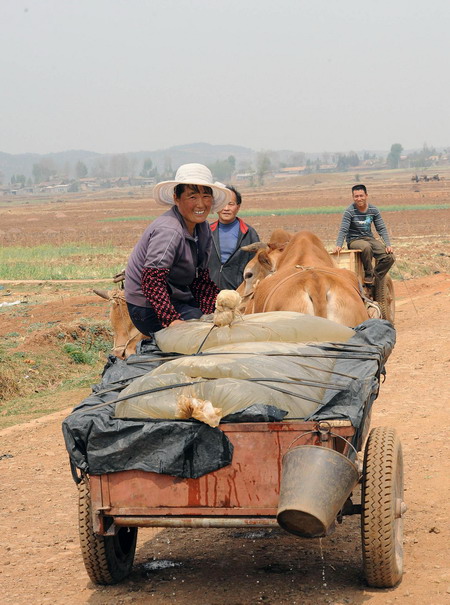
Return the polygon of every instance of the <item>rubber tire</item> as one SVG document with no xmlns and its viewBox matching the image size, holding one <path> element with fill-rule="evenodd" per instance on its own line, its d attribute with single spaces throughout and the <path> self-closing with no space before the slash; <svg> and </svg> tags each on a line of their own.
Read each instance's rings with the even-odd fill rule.
<svg viewBox="0 0 450 605">
<path fill-rule="evenodd" d="M 403 572 L 403 520 L 399 513 L 400 505 L 403 501 L 403 465 L 401 444 L 395 430 L 385 427 L 377 427 L 370 432 L 365 449 L 362 486 L 362 504 L 361 525 L 364 574 L 369 587 L 388 588 L 395 586 L 401 580 Z"/>
<path fill-rule="evenodd" d="M 379 304 L 382 316 L 382 318 L 394 323 L 395 317 L 395 295 L 393 282 L 390 276 L 388 275 L 381 279 L 375 278 L 374 291 L 374 300 Z"/>
<path fill-rule="evenodd" d="M 101 536 L 93 532 L 92 517 L 92 511 L 89 482 L 88 478 L 84 478 L 78 485 L 79 493 L 79 531 L 81 551 L 86 570 L 93 583 L 103 585 L 114 584 L 124 579 L 131 571 L 135 553 L 137 538 L 137 528 L 120 527 L 115 536 Z"/>
</svg>

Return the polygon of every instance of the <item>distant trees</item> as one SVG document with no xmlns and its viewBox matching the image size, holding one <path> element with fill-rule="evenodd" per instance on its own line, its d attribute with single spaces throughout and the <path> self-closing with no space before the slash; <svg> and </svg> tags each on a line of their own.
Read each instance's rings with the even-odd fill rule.
<svg viewBox="0 0 450 605">
<path fill-rule="evenodd" d="M 230 181 L 232 176 L 235 171 L 236 167 L 236 161 L 235 156 L 231 155 L 225 160 L 218 160 L 212 164 L 208 166 L 216 179 L 222 182 Z"/>
<path fill-rule="evenodd" d="M 110 175 L 113 177 L 117 177 L 128 176 L 130 169 L 130 160 L 126 154 L 117 154 L 112 156 L 111 156 L 109 164 L 110 170 Z"/>
<path fill-rule="evenodd" d="M 109 175 L 106 163 L 106 160 L 103 158 L 97 158 L 92 167 L 91 172 L 92 176 L 96 177 L 97 178 L 107 178 Z"/>
<path fill-rule="evenodd" d="M 140 176 L 143 177 L 148 177 L 153 168 L 153 164 L 152 160 L 149 158 L 144 161 L 142 171 L 141 169 Z"/>
<path fill-rule="evenodd" d="M 352 167 L 359 166 L 360 161 L 358 156 L 355 152 L 351 152 L 347 154 L 339 154 L 337 161 L 337 171 L 344 171 L 348 170 L 348 168 Z"/>
<path fill-rule="evenodd" d="M 158 173 L 157 166 L 153 167 L 153 163 L 151 159 L 149 158 L 148 158 L 144 160 L 143 166 L 141 172 L 140 171 L 139 176 L 146 178 L 153 178 L 157 179 L 158 177 Z"/>
<path fill-rule="evenodd" d="M 264 178 L 265 174 L 271 170 L 272 165 L 270 157 L 267 152 L 259 152 L 256 157 L 256 172 L 258 179 L 259 186 L 264 184 Z"/>
<path fill-rule="evenodd" d="M 26 176 L 22 174 L 13 175 L 11 177 L 10 181 L 11 185 L 17 185 L 21 188 L 25 187 L 26 181 Z"/>
<path fill-rule="evenodd" d="M 286 163 L 287 166 L 291 167 L 295 167 L 304 166 L 306 162 L 306 154 L 303 152 L 297 152 L 290 155 Z"/>
<path fill-rule="evenodd" d="M 76 182 L 72 182 L 68 188 L 68 192 L 70 193 L 74 193 L 79 191 L 79 184 L 75 181 Z"/>
<path fill-rule="evenodd" d="M 169 156 L 165 156 L 164 161 L 164 168 L 162 174 L 160 174 L 159 179 L 162 180 L 169 180 L 173 179 L 175 175 L 175 171 L 173 170 L 172 165 L 171 157 Z"/>
<path fill-rule="evenodd" d="M 32 173 L 34 178 L 34 182 L 37 183 L 50 180 L 50 178 L 56 175 L 57 171 L 54 163 L 52 159 L 48 158 L 45 158 L 37 163 L 33 164 Z"/>
<path fill-rule="evenodd" d="M 128 175 L 132 177 L 133 178 L 134 176 L 135 178 L 138 161 L 137 157 L 134 155 L 132 155 L 130 159 L 129 166 L 129 171 Z"/>
<path fill-rule="evenodd" d="M 387 163 L 389 168 L 394 169 L 399 168 L 400 159 L 403 148 L 401 144 L 397 143 L 391 145 L 391 150 L 387 157 Z"/>
<path fill-rule="evenodd" d="M 37 183 L 41 182 L 42 178 L 42 170 L 40 164 L 35 164 L 37 163 L 33 164 L 32 173 L 34 178 L 34 182 Z"/>
<path fill-rule="evenodd" d="M 410 166 L 414 168 L 425 168 L 431 166 L 433 162 L 430 158 L 433 156 L 437 155 L 436 149 L 433 147 L 428 147 L 426 143 L 424 143 L 423 148 L 419 151 L 414 152 L 408 155 L 408 158 L 410 162 Z"/>
<path fill-rule="evenodd" d="M 248 159 L 244 159 L 239 161 L 239 163 L 236 168 L 237 172 L 241 172 L 248 173 L 252 172 L 254 169 L 252 161 Z"/>
<path fill-rule="evenodd" d="M 88 173 L 88 171 L 87 167 L 84 162 L 80 161 L 78 161 L 75 168 L 76 178 L 79 179 L 87 177 Z"/>
</svg>

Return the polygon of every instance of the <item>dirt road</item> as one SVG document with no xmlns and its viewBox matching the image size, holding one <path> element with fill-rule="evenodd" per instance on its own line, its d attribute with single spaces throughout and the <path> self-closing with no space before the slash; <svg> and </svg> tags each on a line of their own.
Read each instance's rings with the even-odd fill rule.
<svg viewBox="0 0 450 605">
<path fill-rule="evenodd" d="M 401 437 L 404 451 L 407 513 L 405 519 L 405 574 L 401 585 L 391 590 L 369 590 L 362 579 L 359 517 L 346 518 L 333 534 L 322 540 L 302 540 L 278 530 L 140 530 L 135 565 L 131 577 L 119 586 L 97 587 L 90 582 L 83 567 L 78 541 L 77 516 L 77 489 L 71 478 L 60 427 L 71 406 L 87 394 L 83 391 L 73 393 L 64 412 L 0 431 L 0 603 L 16 605 L 48 603 L 57 604 L 95 604 L 150 603 L 160 605 L 169 602 L 200 605 L 295 604 L 369 604 L 418 603 L 438 605 L 450 602 L 449 537 L 449 440 L 447 436 L 450 376 L 450 324 L 448 320 L 450 301 L 450 275 L 441 274 L 396 285 L 397 297 L 397 344 L 387 366 L 387 379 L 374 406 L 372 426 L 394 426 Z"/>
</svg>

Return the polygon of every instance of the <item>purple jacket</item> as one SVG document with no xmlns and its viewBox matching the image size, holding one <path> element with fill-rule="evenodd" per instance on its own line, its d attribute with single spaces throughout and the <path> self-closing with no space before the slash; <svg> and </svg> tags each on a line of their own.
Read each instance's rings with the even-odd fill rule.
<svg viewBox="0 0 450 605">
<path fill-rule="evenodd" d="M 127 302 L 142 307 L 151 307 L 150 303 L 142 292 L 141 281 L 143 268 L 170 269 L 168 281 L 170 298 L 188 303 L 194 301 L 190 286 L 197 274 L 198 269 L 207 269 L 212 243 L 211 231 L 208 222 L 197 224 L 195 230 L 195 236 L 191 236 L 175 204 L 166 212 L 151 223 L 147 228 L 133 250 L 129 258 L 125 273 L 125 297 Z"/>
</svg>

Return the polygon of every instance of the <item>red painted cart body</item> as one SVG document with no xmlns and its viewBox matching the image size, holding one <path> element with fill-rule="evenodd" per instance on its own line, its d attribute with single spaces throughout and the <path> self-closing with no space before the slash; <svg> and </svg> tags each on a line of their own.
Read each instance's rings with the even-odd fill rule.
<svg viewBox="0 0 450 605">
<path fill-rule="evenodd" d="M 349 446 L 345 440 L 351 439 L 355 432 L 349 421 L 340 423 L 348 426 L 333 426 L 331 432 L 344 438 L 340 439 L 328 433 L 317 432 L 321 423 L 313 422 L 285 421 L 272 423 L 245 423 L 220 425 L 234 446 L 232 464 L 196 479 L 184 479 L 167 475 L 135 470 L 119 472 L 90 477 L 90 483 L 94 532 L 103 535 L 113 535 L 117 526 L 136 527 L 166 527 L 171 526 L 212 527 L 225 527 L 247 525 L 275 525 L 277 512 L 283 456 L 293 443 L 300 445 L 320 445 L 332 448 L 347 455 Z"/>
</svg>

